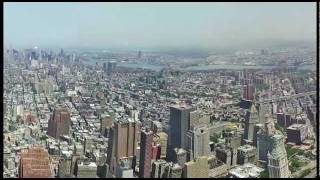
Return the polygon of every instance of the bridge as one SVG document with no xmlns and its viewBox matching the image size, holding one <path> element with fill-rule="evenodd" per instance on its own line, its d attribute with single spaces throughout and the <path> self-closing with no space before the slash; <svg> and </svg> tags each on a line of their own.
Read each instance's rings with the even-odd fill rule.
<svg viewBox="0 0 320 180">
<path fill-rule="evenodd" d="M 301 93 L 285 96 L 276 97 L 269 99 L 267 99 L 255 102 L 256 103 L 258 104 L 269 103 L 277 102 L 287 100 L 294 98 L 298 98 L 308 96 L 317 94 L 316 93 L 316 91 L 311 91 L 309 92 Z"/>
</svg>

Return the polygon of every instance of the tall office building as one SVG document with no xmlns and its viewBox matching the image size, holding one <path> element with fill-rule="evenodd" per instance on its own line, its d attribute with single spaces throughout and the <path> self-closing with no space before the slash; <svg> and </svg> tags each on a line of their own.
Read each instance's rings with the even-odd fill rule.
<svg viewBox="0 0 320 180">
<path fill-rule="evenodd" d="M 229 147 L 233 148 L 231 149 L 236 149 L 241 146 L 242 136 L 241 132 L 236 129 L 226 128 L 228 129 L 226 129 L 222 131 L 222 135 L 225 140 L 225 144 Z"/>
<path fill-rule="evenodd" d="M 160 157 L 161 159 L 165 159 L 167 154 L 167 149 L 168 135 L 164 132 L 160 132 L 155 134 L 154 135 L 154 140 L 153 140 L 155 144 L 160 144 Z"/>
<path fill-rule="evenodd" d="M 170 176 L 170 167 L 171 163 L 167 162 L 165 163 L 161 163 L 160 166 L 160 174 L 159 174 L 161 178 L 169 178 Z"/>
<path fill-rule="evenodd" d="M 74 149 L 73 147 L 74 151 L 74 155 L 79 155 L 80 156 L 84 154 L 84 146 L 79 142 L 75 142 L 74 145 Z"/>
<path fill-rule="evenodd" d="M 168 152 L 167 150 L 169 160 L 173 159 L 172 155 L 173 155 L 174 148 L 185 148 L 186 138 L 186 132 L 188 131 L 189 125 L 189 116 L 192 109 L 190 106 L 183 106 L 179 107 L 175 106 L 176 107 L 170 107 L 170 119 L 169 123 L 170 127 L 169 135 Z"/>
<path fill-rule="evenodd" d="M 237 150 L 241 145 L 242 139 L 242 135 L 240 131 L 237 130 L 239 129 L 228 128 L 224 130 L 223 129 L 222 134 L 223 138 L 225 138 L 225 143 L 226 147 L 225 148 L 229 149 L 229 150 L 231 154 L 231 164 L 229 165 L 233 166 L 236 165 L 237 159 Z M 226 152 L 227 155 L 228 153 L 228 151 L 224 151 Z"/>
<path fill-rule="evenodd" d="M 163 127 L 161 123 L 162 122 L 156 121 L 152 121 L 151 128 L 151 130 L 155 133 L 159 133 L 163 131 Z"/>
<path fill-rule="evenodd" d="M 288 178 L 290 177 L 290 173 L 288 159 L 284 143 L 284 137 L 281 133 L 272 135 L 271 139 L 272 147 L 272 151 L 268 153 L 268 165 L 269 177 L 272 178 Z"/>
<path fill-rule="evenodd" d="M 270 104 L 266 103 L 263 103 L 259 105 L 258 113 L 259 115 L 259 123 L 263 124 L 265 123 L 267 118 L 269 114 L 272 114 Z"/>
<path fill-rule="evenodd" d="M 72 163 L 72 157 L 71 153 L 64 151 L 62 151 L 62 157 L 59 162 L 58 169 L 58 176 L 59 178 L 63 178 L 72 177 L 71 167 Z"/>
<path fill-rule="evenodd" d="M 242 164 L 250 163 L 255 164 L 256 162 L 256 148 L 254 146 L 248 145 L 243 145 L 245 146 L 241 146 L 238 148 L 237 157 L 237 164 L 244 165 Z"/>
<path fill-rule="evenodd" d="M 152 160 L 160 159 L 161 148 L 160 144 L 156 144 L 153 140 L 152 145 Z"/>
<path fill-rule="evenodd" d="M 90 136 L 85 136 L 84 151 L 86 153 L 90 153 L 92 149 L 93 142 L 93 138 Z"/>
<path fill-rule="evenodd" d="M 245 120 L 244 137 L 244 141 L 246 141 L 248 143 L 253 143 L 254 137 L 254 127 L 258 122 L 259 124 L 259 117 L 258 112 L 254 104 L 252 104 L 249 110 L 246 115 Z"/>
<path fill-rule="evenodd" d="M 278 112 L 277 115 L 277 121 L 280 126 L 286 128 L 295 123 L 297 123 L 294 120 L 294 113 L 292 112 L 290 112 L 291 110 L 292 111 L 291 109 L 290 111 L 288 112 Z"/>
<path fill-rule="evenodd" d="M 53 176 L 53 174 L 50 165 L 49 155 L 47 150 L 40 146 L 32 146 L 26 150 L 22 150 L 21 154 L 19 172 L 19 177 L 22 178 L 48 178 Z"/>
<path fill-rule="evenodd" d="M 137 148 L 139 140 L 140 123 L 135 121 L 117 121 L 111 129 L 110 133 L 110 137 L 108 143 L 108 151 L 107 162 L 110 166 L 111 173 L 115 173 L 116 167 L 118 163 L 119 159 L 126 158 L 132 158 L 137 155 Z"/>
<path fill-rule="evenodd" d="M 104 136 L 109 138 L 110 136 L 110 129 L 112 126 L 113 120 L 112 122 L 112 117 L 108 114 L 102 114 L 100 119 L 101 129 L 100 127 L 101 131 L 101 134 Z"/>
<path fill-rule="evenodd" d="M 307 125 L 303 124 L 294 124 L 288 127 L 286 133 L 287 131 L 288 142 L 295 143 L 295 144 L 299 144 L 303 143 L 303 141 L 307 138 L 308 134 L 308 129 Z"/>
<path fill-rule="evenodd" d="M 116 178 L 134 178 L 133 174 L 133 170 L 130 164 L 130 161 L 127 159 L 121 159 L 118 164 L 116 174 Z"/>
<path fill-rule="evenodd" d="M 217 146 L 215 150 L 217 159 L 221 161 L 226 164 L 228 168 L 235 166 L 237 162 L 237 149 L 233 148 L 230 147 L 223 144 L 222 144 L 218 146 Z"/>
<path fill-rule="evenodd" d="M 3 110 L 4 116 L 6 114 L 7 110 L 7 104 L 5 98 L 3 101 Z"/>
<path fill-rule="evenodd" d="M 243 89 L 243 99 L 249 100 L 253 101 L 251 100 L 254 100 L 255 88 L 253 84 L 251 79 L 245 79 Z"/>
<path fill-rule="evenodd" d="M 253 142 L 253 146 L 256 147 L 258 146 L 257 142 L 258 134 L 259 131 L 264 128 L 264 124 L 259 124 L 261 123 L 257 124 L 254 126 L 254 133 Z"/>
<path fill-rule="evenodd" d="M 264 127 L 261 127 L 257 134 L 257 149 L 258 159 L 261 161 L 267 162 L 268 158 L 267 154 L 268 154 L 269 150 L 270 152 L 272 148 L 271 139 L 271 137 L 275 132 L 274 124 L 269 120 L 264 125 Z"/>
<path fill-rule="evenodd" d="M 141 136 L 140 153 L 139 169 L 140 177 L 143 178 L 150 178 L 151 176 L 151 168 L 152 152 L 153 136 L 153 132 L 148 130 L 142 130 L 141 132 Z"/>
<path fill-rule="evenodd" d="M 210 123 L 210 117 L 207 115 L 203 115 L 200 111 L 196 110 L 195 111 L 191 111 L 190 113 L 190 117 L 189 126 L 188 125 L 189 130 L 193 130 L 195 128 L 199 127 L 208 126 Z"/>
<path fill-rule="evenodd" d="M 76 177 L 79 178 L 97 178 L 97 167 L 96 163 L 92 162 L 80 161 L 78 161 L 77 166 L 77 173 Z"/>
<path fill-rule="evenodd" d="M 48 123 L 48 130 L 47 134 L 52 137 L 59 139 L 61 135 L 69 135 L 69 129 L 71 121 L 70 120 L 70 114 L 67 109 L 61 108 L 59 108 L 54 110 L 53 115 L 50 119 Z"/>
<path fill-rule="evenodd" d="M 116 62 L 108 62 L 107 69 L 107 74 L 110 75 L 111 75 L 116 67 Z"/>
<path fill-rule="evenodd" d="M 285 113 L 281 111 L 282 112 L 277 112 L 277 124 L 281 126 L 282 127 L 286 127 L 286 122 L 285 117 L 286 119 Z"/>
<path fill-rule="evenodd" d="M 200 156 L 208 156 L 210 152 L 210 148 L 209 144 L 210 140 L 209 130 L 208 127 L 204 126 L 202 127 L 197 127 L 192 130 L 189 130 L 187 134 L 186 133 L 187 138 L 187 142 L 188 146 L 187 149 L 189 156 L 188 155 L 189 158 L 187 159 L 194 159 Z"/>
<path fill-rule="evenodd" d="M 62 47 L 60 51 L 60 56 L 64 56 L 64 52 Z"/>
<path fill-rule="evenodd" d="M 181 148 L 175 148 L 174 157 L 174 163 L 180 164 L 178 165 L 182 167 L 183 167 L 184 163 L 187 162 L 187 155 L 185 150 Z"/>
<path fill-rule="evenodd" d="M 97 164 L 97 176 L 101 178 L 107 177 L 108 173 L 108 168 L 109 170 L 107 163 L 106 165 L 106 160 L 107 154 L 103 152 L 99 152 L 101 153 L 94 153 L 94 155 L 93 156 Z"/>
<path fill-rule="evenodd" d="M 182 168 L 179 164 L 175 163 L 176 164 L 173 164 L 170 168 L 169 178 L 180 178 L 182 177 L 182 173 L 183 167 Z"/>
<path fill-rule="evenodd" d="M 161 169 L 161 165 L 163 165 L 167 163 L 166 161 L 162 159 L 158 159 L 158 160 L 153 162 L 152 165 L 151 178 L 162 178 Z"/>
<path fill-rule="evenodd" d="M 142 56 L 142 52 L 140 51 L 138 51 L 138 58 L 139 60 Z"/>
<path fill-rule="evenodd" d="M 217 159 L 216 157 L 211 155 L 211 156 L 208 157 L 209 174 L 209 178 L 214 178 L 225 177 L 228 173 L 227 167 L 226 164 L 225 164 Z"/>
<path fill-rule="evenodd" d="M 184 164 L 183 173 L 183 178 L 208 178 L 209 176 L 209 170 L 208 157 L 206 156 L 201 156 L 196 159 L 191 161 Z"/>
<path fill-rule="evenodd" d="M 104 62 L 103 65 L 103 71 L 106 72 L 107 72 L 107 63 Z"/>
</svg>

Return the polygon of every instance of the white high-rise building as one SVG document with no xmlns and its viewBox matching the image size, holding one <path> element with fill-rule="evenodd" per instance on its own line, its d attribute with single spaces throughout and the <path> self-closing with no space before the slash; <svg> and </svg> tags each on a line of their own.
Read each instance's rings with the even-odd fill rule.
<svg viewBox="0 0 320 180">
<path fill-rule="evenodd" d="M 187 151 L 189 152 L 191 160 L 192 159 L 196 159 L 197 157 L 204 156 L 208 156 L 210 152 L 210 148 L 209 144 L 210 140 L 209 130 L 208 127 L 204 126 L 202 127 L 197 127 L 192 130 L 189 130 L 187 134 Z"/>
<path fill-rule="evenodd" d="M 18 116 L 22 117 L 24 113 L 24 106 L 21 104 L 20 104 L 16 106 L 17 110 L 16 113 L 17 111 L 17 116 Z"/>
<path fill-rule="evenodd" d="M 290 177 L 290 173 L 288 159 L 284 143 L 284 136 L 281 134 L 276 134 L 271 137 L 272 143 L 272 148 L 271 152 L 268 153 L 268 163 L 269 177 L 272 178 L 288 178 Z"/>
</svg>

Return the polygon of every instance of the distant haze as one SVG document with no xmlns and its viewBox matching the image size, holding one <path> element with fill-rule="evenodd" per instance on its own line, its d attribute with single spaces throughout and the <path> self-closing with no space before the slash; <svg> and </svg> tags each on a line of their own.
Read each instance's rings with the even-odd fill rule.
<svg viewBox="0 0 320 180">
<path fill-rule="evenodd" d="M 99 48 L 145 49 L 202 49 L 251 46 L 253 47 L 268 44 L 286 42 L 316 42 L 316 3 L 312 2 L 264 3 L 183 3 L 91 3 L 14 3 L 6 2 L 4 6 L 4 38 L 6 46 L 30 47 L 34 46 L 43 47 L 60 47 Z"/>
</svg>

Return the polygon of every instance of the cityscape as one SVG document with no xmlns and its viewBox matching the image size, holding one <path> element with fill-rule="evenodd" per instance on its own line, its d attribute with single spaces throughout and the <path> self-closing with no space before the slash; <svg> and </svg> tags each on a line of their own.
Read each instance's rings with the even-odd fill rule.
<svg viewBox="0 0 320 180">
<path fill-rule="evenodd" d="M 8 3 L 4 4 L 3 96 L 3 178 L 317 178 L 318 149 L 317 78 L 316 15 L 317 3 L 169 3 Z M 208 35 L 209 29 L 198 34 L 202 26 L 213 28 Z M 157 37 L 163 34 L 169 37 Z M 251 24 L 249 30 L 246 23 Z"/>
</svg>

